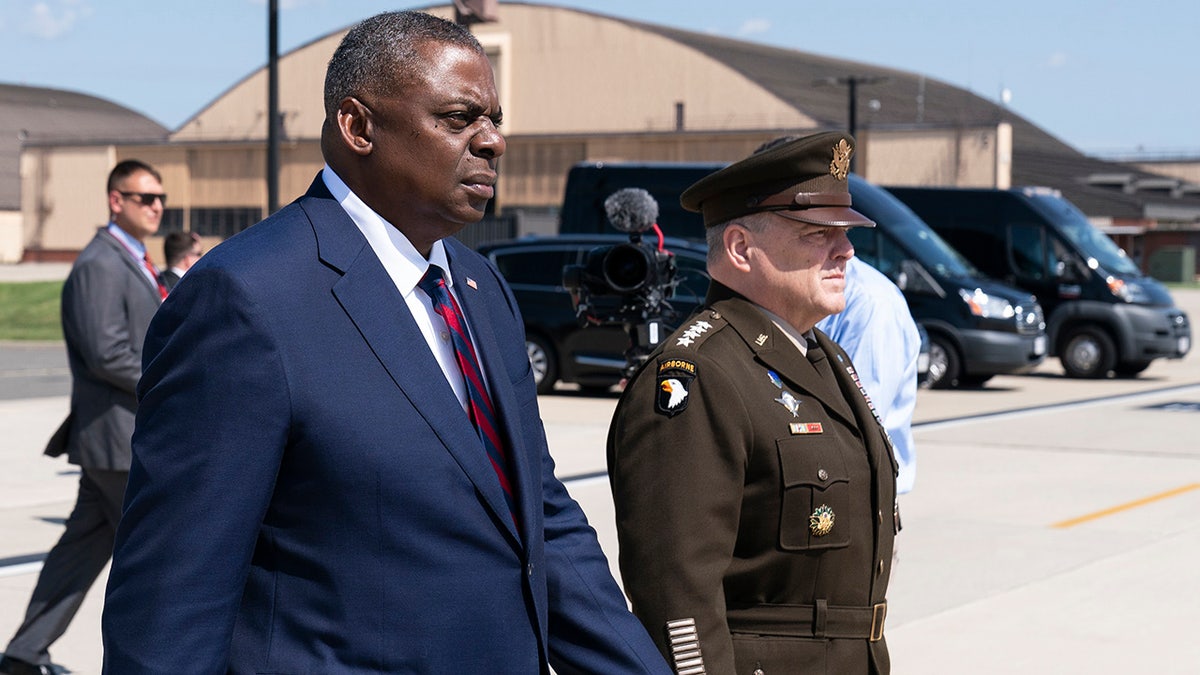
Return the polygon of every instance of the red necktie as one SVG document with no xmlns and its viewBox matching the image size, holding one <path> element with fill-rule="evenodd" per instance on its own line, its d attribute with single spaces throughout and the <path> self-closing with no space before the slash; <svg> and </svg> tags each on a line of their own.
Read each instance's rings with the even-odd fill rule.
<svg viewBox="0 0 1200 675">
<path fill-rule="evenodd" d="M 161 299 L 165 299 L 169 293 L 161 280 L 158 271 L 152 262 L 148 252 L 143 255 L 144 256 L 143 260 L 145 267 L 150 273 L 159 292 Z"/>
<path fill-rule="evenodd" d="M 483 376 L 463 314 L 446 284 L 441 268 L 431 264 L 426 273 L 417 285 L 431 297 L 434 310 L 444 319 L 449 329 L 456 358 L 463 375 L 468 395 L 468 413 L 476 429 L 503 490 L 515 524 L 517 520 L 513 487 L 509 478 L 507 455 L 500 434 L 494 407 L 484 383 Z"/>
</svg>

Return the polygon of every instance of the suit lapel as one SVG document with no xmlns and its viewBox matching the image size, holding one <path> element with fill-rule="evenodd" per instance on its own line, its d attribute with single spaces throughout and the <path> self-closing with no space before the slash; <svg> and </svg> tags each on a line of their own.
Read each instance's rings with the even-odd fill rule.
<svg viewBox="0 0 1200 675">
<path fill-rule="evenodd" d="M 332 198 L 319 176 L 300 203 L 315 231 L 321 261 L 342 272 L 342 276 L 332 287 L 333 294 L 390 377 L 410 403 L 426 421 L 493 511 L 515 542 L 519 541 L 502 490 L 474 428 L 459 403 L 399 292 L 379 260 L 347 214 Z"/>
<path fill-rule="evenodd" d="M 446 241 L 456 291 L 472 335 L 482 357 L 487 385 L 497 413 L 510 460 L 510 469 L 513 473 L 512 479 L 516 487 L 520 522 L 527 527 L 540 505 L 534 498 L 540 491 L 531 481 L 540 476 L 540 471 L 530 465 L 532 458 L 525 447 L 523 434 L 518 433 L 521 424 L 516 395 L 506 369 L 503 352 L 496 338 L 498 322 L 504 320 L 495 310 L 507 304 L 500 289 L 495 287 L 492 273 L 467 256 L 457 254 Z"/>
<path fill-rule="evenodd" d="M 141 281 L 143 286 L 156 305 L 161 304 L 162 299 L 156 286 L 151 285 L 142 265 L 134 259 L 133 254 L 112 234 L 105 229 L 101 229 L 95 237 L 112 249 L 130 272 Z"/>
</svg>

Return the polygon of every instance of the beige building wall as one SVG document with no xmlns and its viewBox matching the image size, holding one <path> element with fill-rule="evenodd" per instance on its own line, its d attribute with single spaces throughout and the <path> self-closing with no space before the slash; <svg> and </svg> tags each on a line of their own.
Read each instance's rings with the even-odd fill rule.
<svg viewBox="0 0 1200 675">
<path fill-rule="evenodd" d="M 106 177 L 116 162 L 116 149 L 112 146 L 61 147 L 28 148 L 21 154 L 20 167 L 22 186 L 22 214 L 24 233 L 24 247 L 49 251 L 78 251 L 90 240 L 97 228 L 104 225 L 108 219 Z"/>
<path fill-rule="evenodd" d="M 564 8 L 501 4 L 499 23 L 478 25 L 474 30 L 486 45 L 492 35 L 510 35 L 512 73 L 500 73 L 501 86 L 508 89 L 510 107 L 505 109 L 505 131 L 510 134 L 537 133 L 542 134 L 671 131 L 676 129 L 676 103 L 683 104 L 683 129 L 692 130 L 775 128 L 814 128 L 817 123 L 727 66 L 671 40 L 620 21 Z"/>
<path fill-rule="evenodd" d="M 996 127 L 939 129 L 915 131 L 870 131 L 863 134 L 860 143 L 859 170 L 867 180 L 879 184 L 966 187 L 1008 187 L 1011 183 L 1011 128 L 1005 123 Z"/>
<path fill-rule="evenodd" d="M 510 142 L 502 159 L 495 207 L 499 213 L 518 208 L 553 209 L 561 203 L 567 172 L 578 161 L 736 161 L 776 135 L 811 133 L 819 124 L 728 67 L 688 47 L 622 22 L 588 13 L 547 6 L 500 3 L 501 22 L 473 27 L 493 64 L 506 119 L 502 129 Z M 238 82 L 180 127 L 166 145 L 30 148 L 22 158 L 24 244 L 34 249 L 79 250 L 106 216 L 102 181 L 116 161 L 135 156 L 160 169 L 171 208 L 182 209 L 184 229 L 192 229 L 192 209 L 259 208 L 266 214 L 266 68 Z M 1002 187 L 1011 169 L 1011 132 L 1006 145 L 1003 127 L 964 130 L 866 131 L 860 133 L 858 169 L 869 180 L 884 183 Z M 280 102 L 284 133 L 281 141 L 280 201 L 285 204 L 303 193 L 323 164 L 318 141 L 323 116 L 322 89 L 326 64 L 344 34 L 343 30 L 285 54 L 280 61 Z M 682 130 L 676 128 L 677 103 L 682 103 Z M 433 12 L 451 19 L 448 4 Z"/>
<path fill-rule="evenodd" d="M 744 76 L 700 53 L 662 37 L 615 20 L 572 10 L 543 6 L 501 4 L 499 23 L 478 25 L 473 28 L 492 60 L 504 110 L 504 132 L 509 135 L 654 131 L 676 130 L 676 103 L 682 103 L 686 130 L 777 128 L 814 128 L 816 123 Z M 280 111 L 285 139 L 317 139 L 323 119 L 323 80 L 327 63 L 344 34 L 344 30 L 283 55 L 280 60 Z M 266 139 L 267 72 L 265 67 L 242 80 L 172 134 L 172 142 Z M 452 19 L 450 6 L 431 9 L 433 13 Z"/>
<path fill-rule="evenodd" d="M 296 49 L 279 58 L 279 108 L 282 121 L 282 139 L 318 139 L 324 116 L 322 97 L 324 75 L 328 61 L 345 32 L 340 32 Z M 267 95 L 268 73 L 265 66 L 243 79 L 190 119 L 171 135 L 170 140 L 176 142 L 261 140 L 267 138 Z"/>
<path fill-rule="evenodd" d="M 496 201 L 500 210 L 522 207 L 558 207 L 562 202 L 568 170 L 577 162 L 587 161 L 628 162 L 661 161 L 702 162 L 733 162 L 746 156 L 765 141 L 790 132 L 786 130 L 760 132 L 720 132 L 616 134 L 596 136 L 578 135 L 551 137 L 511 137 L 502 160 Z"/>
<path fill-rule="evenodd" d="M 19 211 L 0 211 L 0 263 L 13 263 L 20 262 L 24 248 L 23 241 L 22 216 Z"/>
<path fill-rule="evenodd" d="M 1140 170 L 1176 178 L 1191 183 L 1200 184 L 1200 160 L 1188 162 L 1156 162 L 1136 163 L 1130 164 Z"/>
</svg>

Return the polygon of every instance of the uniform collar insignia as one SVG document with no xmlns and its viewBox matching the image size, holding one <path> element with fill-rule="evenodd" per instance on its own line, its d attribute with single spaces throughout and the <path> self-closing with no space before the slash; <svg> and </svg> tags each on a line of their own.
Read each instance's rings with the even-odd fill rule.
<svg viewBox="0 0 1200 675">
<path fill-rule="evenodd" d="M 693 342 L 703 334 L 712 328 L 712 324 L 703 320 L 697 320 L 683 332 L 677 340 L 677 346 L 691 346 Z"/>
</svg>

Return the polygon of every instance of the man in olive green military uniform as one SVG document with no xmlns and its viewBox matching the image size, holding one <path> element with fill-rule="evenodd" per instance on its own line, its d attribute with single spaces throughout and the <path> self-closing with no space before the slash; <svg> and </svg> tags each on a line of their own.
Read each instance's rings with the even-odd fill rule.
<svg viewBox="0 0 1200 675">
<path fill-rule="evenodd" d="M 659 347 L 628 385 L 614 415 L 607 449 L 620 547 L 620 570 L 634 610 L 678 674 L 888 673 L 891 667 L 883 635 L 893 538 L 900 525 L 895 506 L 895 465 L 890 444 L 845 352 L 812 326 L 820 319 L 843 309 L 846 261 L 854 254 L 846 229 L 874 224 L 852 209 L 846 178 L 854 139 L 842 133 L 823 133 L 774 145 L 701 180 L 682 194 L 683 207 L 703 213 L 708 236 L 708 268 L 713 280 L 704 307 Z"/>
</svg>

